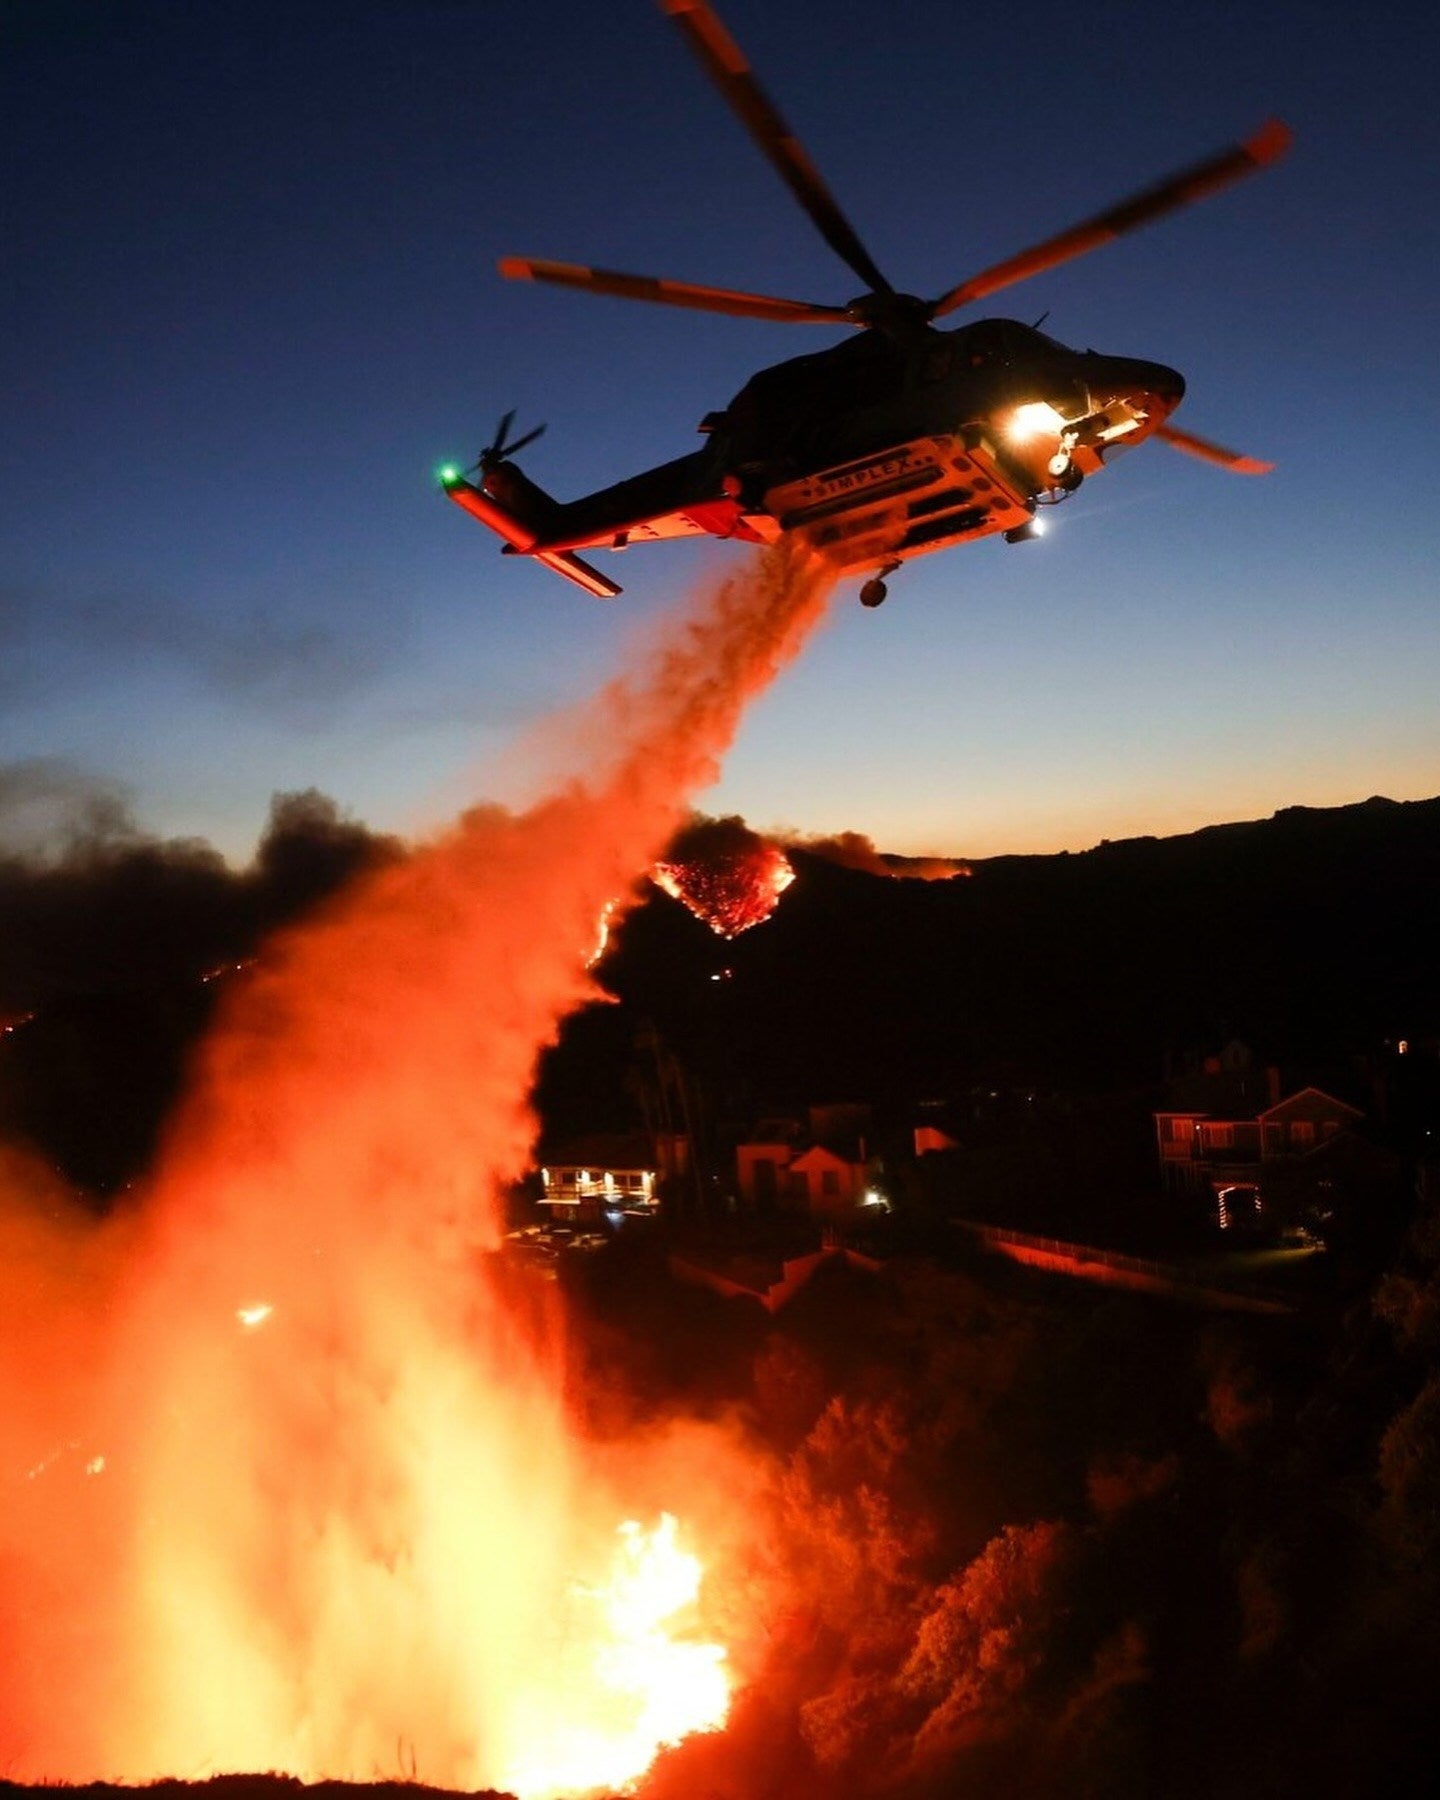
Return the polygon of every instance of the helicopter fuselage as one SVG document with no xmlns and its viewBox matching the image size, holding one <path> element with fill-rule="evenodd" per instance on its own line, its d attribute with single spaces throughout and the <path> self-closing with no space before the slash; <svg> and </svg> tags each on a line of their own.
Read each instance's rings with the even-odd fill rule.
<svg viewBox="0 0 1440 1800">
<path fill-rule="evenodd" d="M 1162 364 L 1075 351 L 1016 321 L 994 318 L 942 332 L 934 322 L 1088 253 L 1272 164 L 1290 145 L 1289 128 L 1273 118 L 1244 139 L 982 269 L 929 300 L 897 289 L 876 263 L 795 134 L 764 90 L 709 0 L 659 0 L 723 100 L 828 246 L 866 288 L 843 306 L 543 259 L 504 256 L 499 272 L 513 279 L 735 317 L 859 328 L 848 340 L 757 372 L 725 409 L 702 420 L 705 448 L 567 504 L 554 502 L 519 470 L 513 458 L 544 426 L 510 442 L 511 410 L 478 460 L 478 486 L 450 467 L 440 477 L 446 495 L 505 538 L 509 552 L 534 556 L 594 594 L 617 594 L 617 585 L 578 558 L 578 549 L 701 534 L 766 543 L 796 533 L 843 571 L 875 566 L 859 597 L 872 607 L 885 597 L 884 574 L 915 555 L 995 532 L 1013 542 L 1038 534 L 1037 507 L 1064 499 L 1118 451 L 1156 435 L 1169 446 L 1239 474 L 1263 474 L 1271 465 L 1166 423 L 1185 392 L 1182 377 Z"/>
<path fill-rule="evenodd" d="M 540 556 L 701 534 L 763 543 L 799 531 L 841 571 L 899 562 L 960 541 L 1003 531 L 1023 538 L 1039 504 L 1062 498 L 1117 451 L 1141 441 L 1178 405 L 1185 388 L 1180 374 L 1160 364 L 1073 350 L 1016 321 L 992 318 L 947 331 L 916 323 L 901 331 L 867 330 L 824 350 L 758 371 L 724 410 L 701 421 L 708 440 L 702 449 L 569 503 L 557 503 L 508 460 L 488 467 L 474 493 L 524 526 L 527 541 L 511 547 Z M 477 512 L 453 483 L 450 497 Z"/>
</svg>

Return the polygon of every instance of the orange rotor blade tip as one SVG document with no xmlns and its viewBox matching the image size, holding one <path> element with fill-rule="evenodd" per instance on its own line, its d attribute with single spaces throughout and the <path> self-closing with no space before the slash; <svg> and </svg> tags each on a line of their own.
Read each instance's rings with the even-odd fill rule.
<svg viewBox="0 0 1440 1800">
<path fill-rule="evenodd" d="M 1291 144 L 1293 135 L 1289 126 L 1277 119 L 1270 119 L 1245 144 L 1245 150 L 1256 164 L 1265 165 L 1275 161 L 1287 151 Z"/>
</svg>

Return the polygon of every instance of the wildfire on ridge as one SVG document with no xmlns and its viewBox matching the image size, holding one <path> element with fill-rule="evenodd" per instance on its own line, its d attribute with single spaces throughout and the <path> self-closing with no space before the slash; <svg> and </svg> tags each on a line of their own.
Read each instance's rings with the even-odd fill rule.
<svg viewBox="0 0 1440 1800">
<path fill-rule="evenodd" d="M 971 875 L 971 867 L 960 859 L 933 857 L 885 857 L 865 835 L 851 831 L 820 837 L 765 837 L 751 829 L 739 815 L 711 818 L 696 814 L 672 840 L 663 857 L 651 868 L 651 880 L 724 939 L 731 939 L 768 919 L 796 875 L 785 850 L 793 849 L 848 868 L 894 880 L 944 880 Z"/>
<path fill-rule="evenodd" d="M 781 848 L 748 828 L 740 818 L 696 819 L 673 839 L 664 859 L 653 866 L 651 879 L 721 937 L 731 939 L 768 919 L 796 874 Z"/>
</svg>

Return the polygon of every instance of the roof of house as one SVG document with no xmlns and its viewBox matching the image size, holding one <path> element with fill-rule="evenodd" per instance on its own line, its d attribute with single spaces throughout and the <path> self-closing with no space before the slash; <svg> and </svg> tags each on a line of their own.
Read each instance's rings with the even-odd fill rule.
<svg viewBox="0 0 1440 1800">
<path fill-rule="evenodd" d="M 1344 1118 L 1353 1121 L 1365 1117 L 1362 1110 L 1314 1086 L 1308 1086 L 1298 1090 L 1263 1110 L 1247 1109 L 1223 1110 L 1214 1104 L 1208 1109 L 1177 1107 L 1157 1109 L 1153 1116 L 1158 1119 L 1171 1118 L 1201 1120 L 1217 1123 L 1282 1123 L 1292 1120 L 1316 1120 Z"/>
<path fill-rule="evenodd" d="M 598 1133 L 567 1139 L 559 1139 L 543 1144 L 537 1152 L 536 1161 L 544 1167 L 572 1167 L 603 1170 L 655 1170 L 657 1165 L 653 1147 L 647 1134 L 638 1131 L 626 1133 Z"/>
<path fill-rule="evenodd" d="M 857 1146 L 852 1146 L 848 1152 L 844 1149 L 822 1144 L 814 1144 L 793 1158 L 790 1165 L 791 1169 L 804 1172 L 827 1166 L 843 1168 L 855 1166 L 863 1161 Z"/>
<path fill-rule="evenodd" d="M 1288 1119 L 1303 1119 L 1333 1118 L 1346 1115 L 1352 1119 L 1358 1119 L 1364 1116 L 1361 1110 L 1316 1087 L 1307 1086 L 1288 1096 L 1258 1115 L 1262 1122 L 1281 1122 Z"/>
</svg>

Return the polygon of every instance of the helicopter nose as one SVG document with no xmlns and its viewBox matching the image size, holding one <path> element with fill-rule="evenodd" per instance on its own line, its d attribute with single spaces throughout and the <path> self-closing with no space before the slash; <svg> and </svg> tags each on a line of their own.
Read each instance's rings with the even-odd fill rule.
<svg viewBox="0 0 1440 1800">
<path fill-rule="evenodd" d="M 1162 402 L 1168 412 L 1180 403 L 1185 393 L 1185 381 L 1179 372 L 1159 363 L 1139 362 L 1135 365 L 1142 387 Z"/>
<path fill-rule="evenodd" d="M 1126 400 L 1146 413 L 1167 416 L 1180 402 L 1185 392 L 1184 378 L 1175 370 L 1157 363 L 1136 359 L 1105 356 L 1092 352 L 1088 359 L 1087 380 L 1097 404 L 1108 404 L 1117 400 Z"/>
<path fill-rule="evenodd" d="M 1179 404 L 1185 393 L 1185 379 L 1176 371 L 1165 365 L 1136 359 L 1116 359 L 1113 366 L 1119 385 L 1131 395 L 1145 395 L 1160 405 L 1167 414 Z"/>
</svg>

